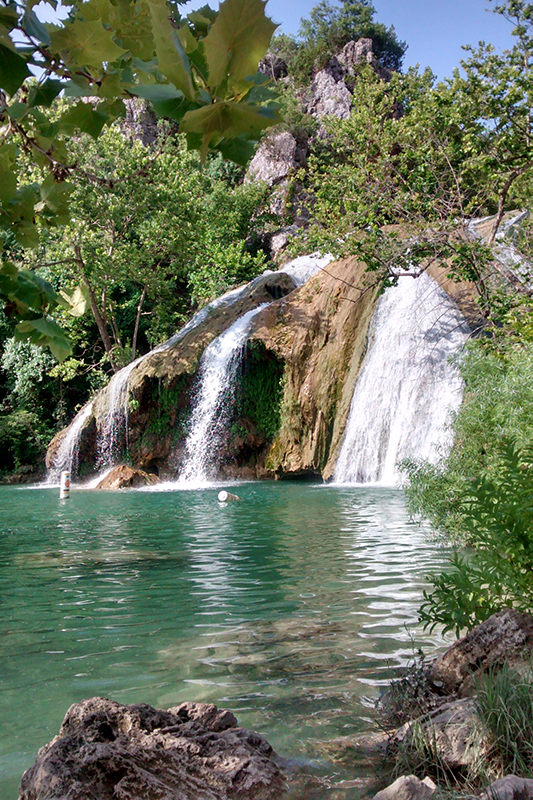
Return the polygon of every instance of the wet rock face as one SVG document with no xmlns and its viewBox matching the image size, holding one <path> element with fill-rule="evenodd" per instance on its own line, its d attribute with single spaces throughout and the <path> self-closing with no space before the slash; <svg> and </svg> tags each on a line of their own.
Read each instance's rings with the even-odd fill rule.
<svg viewBox="0 0 533 800">
<path fill-rule="evenodd" d="M 35 764 L 22 776 L 18 800 L 163 800 L 278 800 L 284 791 L 284 777 L 271 746 L 259 734 L 239 728 L 234 715 L 211 704 L 186 703 L 165 711 L 143 704 L 125 706 L 110 700 L 96 697 L 71 706 L 64 720 L 58 736 L 39 750 Z"/>
<path fill-rule="evenodd" d="M 428 675 L 430 683 L 440 692 L 444 694 L 456 693 L 460 696 L 471 695 L 476 677 L 491 668 L 518 660 L 533 650 L 533 617 L 526 613 L 521 613 L 513 609 L 505 609 L 490 617 L 453 645 L 434 663 Z"/>
<path fill-rule="evenodd" d="M 142 486 L 148 486 L 155 485 L 161 482 L 157 476 L 146 472 L 140 469 L 135 469 L 126 465 L 118 465 L 111 470 L 96 486 L 97 489 L 112 490 L 118 490 L 128 488 L 136 488 Z"/>
</svg>

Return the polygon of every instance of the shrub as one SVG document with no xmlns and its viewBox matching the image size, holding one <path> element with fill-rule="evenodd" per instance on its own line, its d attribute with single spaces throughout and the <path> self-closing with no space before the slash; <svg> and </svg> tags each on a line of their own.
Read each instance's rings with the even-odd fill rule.
<svg viewBox="0 0 533 800">
<path fill-rule="evenodd" d="M 450 568 L 439 575 L 432 575 L 433 590 L 425 592 L 420 617 L 428 628 L 442 623 L 445 630 L 455 630 L 458 634 L 464 629 L 470 629 L 498 611 L 510 606 L 525 611 L 533 611 L 533 447 L 519 449 L 514 442 L 504 442 L 500 447 L 500 460 L 491 477 L 483 476 L 465 491 L 458 504 L 458 510 L 473 550 L 466 552 L 455 551 L 451 557 Z"/>
</svg>

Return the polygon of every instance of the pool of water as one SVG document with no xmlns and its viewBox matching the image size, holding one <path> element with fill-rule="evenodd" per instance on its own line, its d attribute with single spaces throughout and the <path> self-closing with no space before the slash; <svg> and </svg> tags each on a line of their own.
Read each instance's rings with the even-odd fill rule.
<svg viewBox="0 0 533 800">
<path fill-rule="evenodd" d="M 217 502 L 217 490 L 104 492 L 73 490 L 69 501 L 59 501 L 57 489 L 0 487 L 0 798 L 16 800 L 20 775 L 33 761 L 38 748 L 56 734 L 69 704 L 97 694 L 126 703 L 143 701 L 164 708 L 186 700 L 209 701 L 231 709 L 242 724 L 262 732 L 280 754 L 300 760 L 311 759 L 323 778 L 320 800 L 359 798 L 357 768 L 330 762 L 331 741 L 371 727 L 373 701 L 397 670 L 408 663 L 419 646 L 428 651 L 443 644 L 439 636 L 423 633 L 416 620 L 425 574 L 445 557 L 425 531 L 409 521 L 400 490 L 266 482 L 241 484 L 236 488 L 243 501 L 224 505 Z"/>
</svg>

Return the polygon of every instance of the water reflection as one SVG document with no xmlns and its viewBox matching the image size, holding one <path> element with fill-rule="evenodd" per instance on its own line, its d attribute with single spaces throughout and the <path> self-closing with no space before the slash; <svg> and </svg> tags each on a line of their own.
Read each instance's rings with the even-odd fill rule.
<svg viewBox="0 0 533 800">
<path fill-rule="evenodd" d="M 283 755 L 326 761 L 332 741 L 368 726 L 369 706 L 398 666 L 406 664 L 416 648 L 441 643 L 421 631 L 415 618 L 425 572 L 439 563 L 442 554 L 406 516 L 402 495 L 392 490 L 277 484 L 246 484 L 238 488 L 244 502 L 219 506 L 215 491 L 148 493 L 73 492 L 69 504 L 60 504 L 51 491 L 33 491 L 30 507 L 27 492 L 0 487 L 2 511 L 0 561 L 0 712 L 3 720 L 0 738 L 1 797 L 14 800 L 21 772 L 34 758 L 37 748 L 55 734 L 68 704 L 96 693 L 124 702 L 142 701 L 164 706 L 191 699 L 213 701 L 233 709 L 245 725 L 259 729 Z M 350 800 L 360 796 L 359 768 L 344 764 L 334 780 L 331 763 L 317 778 L 322 794 L 307 787 L 293 797 Z"/>
</svg>

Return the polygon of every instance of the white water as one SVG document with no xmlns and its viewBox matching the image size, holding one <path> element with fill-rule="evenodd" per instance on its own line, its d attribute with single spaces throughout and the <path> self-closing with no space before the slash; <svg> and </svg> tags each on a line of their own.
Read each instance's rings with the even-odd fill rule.
<svg viewBox="0 0 533 800">
<path fill-rule="evenodd" d="M 241 351 L 249 332 L 252 320 L 268 303 L 248 311 L 207 347 L 201 359 L 196 398 L 189 425 L 189 432 L 185 445 L 186 459 L 177 482 L 199 484 L 207 482 L 212 478 L 217 466 L 219 448 L 228 418 Z"/>
<path fill-rule="evenodd" d="M 111 467 L 119 461 L 124 448 L 127 444 L 129 408 L 129 378 L 132 371 L 146 356 L 141 356 L 113 375 L 105 390 L 107 411 L 103 417 L 97 433 L 97 449 L 96 465 L 99 470 Z"/>
<path fill-rule="evenodd" d="M 85 424 L 92 414 L 92 402 L 89 402 L 79 411 L 68 428 L 62 441 L 55 455 L 54 463 L 47 476 L 47 482 L 52 483 L 59 480 L 60 474 L 63 470 L 68 470 L 72 476 L 76 476 L 78 465 L 78 458 L 80 437 Z"/>
<path fill-rule="evenodd" d="M 453 444 L 448 426 L 451 413 L 459 408 L 462 398 L 463 385 L 458 371 L 450 362 L 450 357 L 460 350 L 468 335 L 468 328 L 459 310 L 446 293 L 425 273 L 416 278 L 399 278 L 398 286 L 387 289 L 378 303 L 371 326 L 368 350 L 355 386 L 344 438 L 334 474 L 334 481 L 338 483 L 374 483 L 392 486 L 398 483 L 397 463 L 404 459 L 425 459 L 434 463 Z"/>
</svg>

